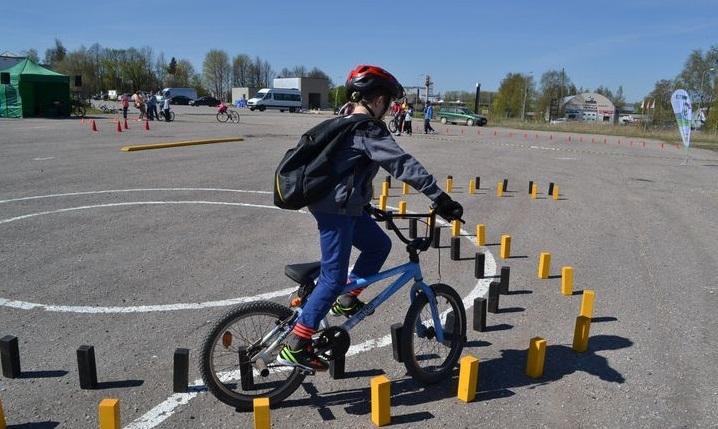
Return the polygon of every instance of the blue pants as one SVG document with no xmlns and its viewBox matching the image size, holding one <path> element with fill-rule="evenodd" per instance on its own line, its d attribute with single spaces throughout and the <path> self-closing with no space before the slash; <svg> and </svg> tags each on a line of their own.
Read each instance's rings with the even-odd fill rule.
<svg viewBox="0 0 718 429">
<path fill-rule="evenodd" d="M 391 240 L 381 228 L 368 214 L 364 213 L 360 216 L 351 216 L 316 212 L 312 213 L 317 221 L 320 236 L 321 258 L 321 270 L 316 287 L 307 300 L 298 322 L 307 327 L 317 329 L 321 320 L 325 317 L 330 307 L 346 286 L 347 282 L 349 263 L 352 246 L 357 248 L 361 252 L 354 266 L 351 274 L 352 278 L 366 277 L 378 272 L 388 256 L 391 249 Z"/>
</svg>

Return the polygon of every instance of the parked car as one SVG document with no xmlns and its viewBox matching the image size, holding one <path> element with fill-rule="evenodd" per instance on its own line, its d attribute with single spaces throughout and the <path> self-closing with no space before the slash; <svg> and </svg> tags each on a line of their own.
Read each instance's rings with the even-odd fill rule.
<svg viewBox="0 0 718 429">
<path fill-rule="evenodd" d="M 487 124 L 487 118 L 481 115 L 476 114 L 466 107 L 458 106 L 445 106 L 440 108 L 437 116 L 442 124 L 450 123 L 457 124 L 465 124 L 468 126 L 475 126 L 473 125 L 484 126 Z"/>
<path fill-rule="evenodd" d="M 175 96 L 170 99 L 170 104 L 179 105 L 187 105 L 192 101 L 189 97 L 183 96 Z"/>
<path fill-rule="evenodd" d="M 199 106 L 204 105 L 212 107 L 218 106 L 221 102 L 219 100 L 213 97 L 209 96 L 204 96 L 194 100 L 192 100 L 188 103 L 193 106 Z"/>
</svg>

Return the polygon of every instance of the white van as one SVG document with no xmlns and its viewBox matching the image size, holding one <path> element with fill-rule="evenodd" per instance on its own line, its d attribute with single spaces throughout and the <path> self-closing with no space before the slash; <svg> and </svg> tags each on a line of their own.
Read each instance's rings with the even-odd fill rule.
<svg viewBox="0 0 718 429">
<path fill-rule="evenodd" d="M 166 97 L 173 98 L 171 97 L 183 96 L 188 98 L 191 100 L 195 100 L 198 98 L 196 90 L 193 88 L 166 88 L 162 90 L 162 100 Z"/>
<path fill-rule="evenodd" d="M 301 109 L 302 105 L 301 92 L 297 89 L 284 89 L 276 88 L 270 89 L 266 88 L 258 91 L 255 96 L 247 101 L 247 105 L 251 111 L 258 110 L 263 111 L 267 109 L 277 109 L 283 112 L 287 110 L 292 113 Z"/>
</svg>

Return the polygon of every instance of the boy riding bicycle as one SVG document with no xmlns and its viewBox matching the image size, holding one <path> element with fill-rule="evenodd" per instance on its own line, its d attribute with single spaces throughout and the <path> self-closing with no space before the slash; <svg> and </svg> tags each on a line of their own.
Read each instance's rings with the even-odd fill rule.
<svg viewBox="0 0 718 429">
<path fill-rule="evenodd" d="M 460 219 L 464 209 L 439 188 L 434 177 L 413 157 L 400 148 L 382 122 L 372 121 L 352 132 L 332 155 L 332 161 L 340 171 L 353 171 L 318 201 L 307 207 L 316 220 L 319 230 L 321 253 L 321 271 L 315 288 L 306 301 L 301 315 L 277 358 L 278 362 L 284 365 L 322 371 L 328 368 L 327 363 L 315 355 L 311 343 L 312 336 L 327 313 L 337 316 L 351 317 L 365 305 L 358 297 L 363 289 L 357 288 L 347 294 L 340 295 L 346 284 L 356 278 L 366 277 L 379 272 L 391 249 L 391 241 L 381 228 L 364 210 L 372 199 L 372 182 L 381 166 L 397 179 L 407 183 L 434 201 L 437 214 L 448 220 Z M 370 65 L 359 65 L 350 72 L 345 85 L 349 102 L 342 110 L 346 115 L 365 115 L 380 121 L 387 112 L 391 102 L 404 96 L 404 90 L 395 77 L 382 68 Z M 352 246 L 361 252 L 351 272 L 347 275 Z"/>
</svg>

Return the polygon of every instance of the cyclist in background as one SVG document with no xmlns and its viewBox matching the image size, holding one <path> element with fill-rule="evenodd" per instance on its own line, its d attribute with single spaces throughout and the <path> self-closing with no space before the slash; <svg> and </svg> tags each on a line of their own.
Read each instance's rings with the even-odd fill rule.
<svg viewBox="0 0 718 429">
<path fill-rule="evenodd" d="M 366 126 L 357 128 L 332 154 L 339 171 L 355 171 L 343 179 L 322 199 L 307 207 L 318 223 L 321 253 L 321 268 L 316 287 L 307 299 L 301 315 L 289 336 L 277 359 L 280 364 L 322 371 L 328 368 L 327 363 L 315 355 L 310 340 L 328 311 L 333 315 L 350 317 L 358 312 L 365 304 L 357 298 L 363 289 L 359 287 L 347 294 L 340 295 L 346 284 L 357 278 L 366 277 L 379 272 L 391 249 L 391 241 L 381 228 L 364 210 L 372 199 L 372 181 L 381 166 L 397 179 L 407 183 L 435 202 L 437 214 L 449 220 L 461 218 L 464 208 L 440 189 L 434 177 L 413 157 L 398 146 L 383 122 L 369 122 Z M 404 97 L 404 90 L 395 77 L 382 68 L 370 65 L 359 65 L 349 73 L 345 86 L 349 102 L 342 110 L 344 115 L 363 114 L 379 120 L 388 112 L 391 101 Z M 361 251 L 351 273 L 347 275 L 352 246 Z"/>
</svg>

